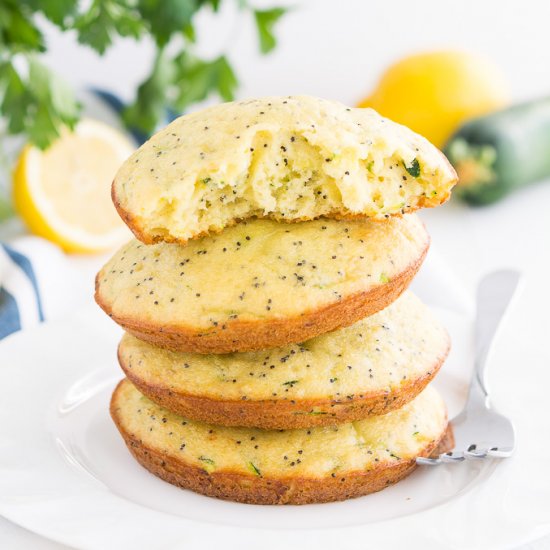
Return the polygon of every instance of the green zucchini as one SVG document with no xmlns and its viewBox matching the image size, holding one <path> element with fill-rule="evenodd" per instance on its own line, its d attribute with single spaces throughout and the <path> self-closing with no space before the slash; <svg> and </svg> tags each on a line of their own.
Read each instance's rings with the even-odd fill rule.
<svg viewBox="0 0 550 550">
<path fill-rule="evenodd" d="M 511 192 L 528 184 L 550 177 L 550 97 L 516 105 L 500 111 L 468 121 L 453 135 L 444 147 L 444 152 L 458 173 L 459 182 L 453 193 L 475 206 L 493 203 Z"/>
</svg>

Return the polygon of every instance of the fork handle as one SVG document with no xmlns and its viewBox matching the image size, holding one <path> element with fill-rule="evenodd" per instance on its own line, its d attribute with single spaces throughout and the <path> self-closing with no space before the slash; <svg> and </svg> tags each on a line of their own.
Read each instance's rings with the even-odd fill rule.
<svg viewBox="0 0 550 550">
<path fill-rule="evenodd" d="M 520 279 L 520 272 L 513 270 L 499 270 L 486 275 L 479 284 L 477 292 L 477 309 L 475 331 L 475 375 L 472 380 L 472 384 L 478 383 L 485 396 L 488 396 L 487 381 L 487 371 L 486 366 L 490 357 L 495 336 L 508 307 L 517 290 Z"/>
</svg>

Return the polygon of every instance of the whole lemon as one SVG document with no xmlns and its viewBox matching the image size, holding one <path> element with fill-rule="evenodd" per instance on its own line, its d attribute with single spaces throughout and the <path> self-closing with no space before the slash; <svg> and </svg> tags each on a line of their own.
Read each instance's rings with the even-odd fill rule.
<svg viewBox="0 0 550 550">
<path fill-rule="evenodd" d="M 407 57 L 390 66 L 382 76 L 373 94 L 360 103 L 359 107 L 371 107 L 384 116 L 407 126 L 424 136 L 438 147 L 442 147 L 451 134 L 467 119 L 493 111 L 503 107 L 509 102 L 508 85 L 500 71 L 486 59 L 477 55 L 458 51 L 439 51 L 412 55 Z"/>
</svg>

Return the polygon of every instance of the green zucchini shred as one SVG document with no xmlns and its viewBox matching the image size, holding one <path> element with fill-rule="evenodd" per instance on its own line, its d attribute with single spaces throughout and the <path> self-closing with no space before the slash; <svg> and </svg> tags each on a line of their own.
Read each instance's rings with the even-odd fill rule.
<svg viewBox="0 0 550 550">
<path fill-rule="evenodd" d="M 254 474 L 260 477 L 261 477 L 261 473 L 259 469 L 251 462 L 248 462 L 248 469 Z"/>
<path fill-rule="evenodd" d="M 409 174 L 415 178 L 419 178 L 421 171 L 419 161 L 415 158 L 414 158 L 409 166 L 404 162 L 403 163 L 404 166 L 406 170 Z"/>
</svg>

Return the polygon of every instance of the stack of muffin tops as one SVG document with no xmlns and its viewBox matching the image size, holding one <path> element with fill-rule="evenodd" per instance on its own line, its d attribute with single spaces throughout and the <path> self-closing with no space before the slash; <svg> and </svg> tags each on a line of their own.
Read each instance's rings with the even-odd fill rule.
<svg viewBox="0 0 550 550">
<path fill-rule="evenodd" d="M 176 120 L 146 143 L 122 166 L 113 183 L 114 205 L 137 237 L 117 252 L 96 277 L 96 301 L 126 332 L 118 348 L 118 360 L 126 376 L 113 393 L 110 412 L 131 453 L 145 468 L 170 483 L 211 496 L 243 502 L 269 504 L 325 502 L 369 494 L 402 479 L 415 467 L 415 459 L 450 445 L 445 406 L 435 390 L 427 386 L 442 365 L 450 348 L 447 333 L 418 299 L 406 290 L 426 255 L 430 237 L 412 210 L 445 202 L 457 178 L 444 157 L 423 138 L 367 109 L 350 109 L 340 104 L 309 97 L 280 97 L 224 104 Z"/>
</svg>

